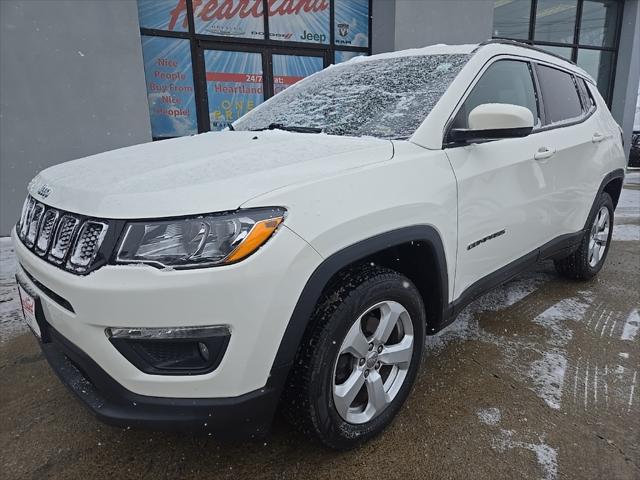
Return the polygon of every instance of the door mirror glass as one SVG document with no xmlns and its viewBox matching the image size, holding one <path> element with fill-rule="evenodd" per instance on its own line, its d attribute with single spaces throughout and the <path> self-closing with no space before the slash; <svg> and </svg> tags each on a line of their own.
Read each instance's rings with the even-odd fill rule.
<svg viewBox="0 0 640 480">
<path fill-rule="evenodd" d="M 518 105 L 497 103 L 489 103 L 477 106 L 468 115 L 468 128 L 455 128 L 450 131 L 450 139 L 455 142 L 465 142 L 524 137 L 530 134 L 534 126 L 534 119 L 530 109 Z"/>
</svg>

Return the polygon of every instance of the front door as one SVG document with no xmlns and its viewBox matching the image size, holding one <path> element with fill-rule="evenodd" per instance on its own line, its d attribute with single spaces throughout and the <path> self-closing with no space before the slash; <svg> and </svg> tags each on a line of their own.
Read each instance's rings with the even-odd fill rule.
<svg viewBox="0 0 640 480">
<path fill-rule="evenodd" d="M 536 133 L 536 128 L 529 137 L 497 140 L 445 149 L 458 181 L 458 248 L 454 298 L 458 298 L 466 289 L 482 278 L 535 250 L 549 239 L 553 228 L 553 219 L 549 209 L 554 191 L 554 180 L 544 148 L 544 132 Z M 452 126 L 456 128 L 467 128 L 468 113 L 478 105 L 488 103 L 503 103 L 519 105 L 531 109 L 538 128 L 542 125 L 531 63 L 517 60 L 497 60 L 487 67 L 456 114 Z"/>
</svg>

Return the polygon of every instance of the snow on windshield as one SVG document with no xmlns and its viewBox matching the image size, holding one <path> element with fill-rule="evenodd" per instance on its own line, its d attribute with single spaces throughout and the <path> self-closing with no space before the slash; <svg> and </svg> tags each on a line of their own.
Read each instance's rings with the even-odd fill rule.
<svg viewBox="0 0 640 480">
<path fill-rule="evenodd" d="M 285 126 L 319 128 L 328 134 L 351 136 L 369 136 L 391 139 L 409 138 L 423 121 L 469 58 L 469 54 L 440 54 L 389 58 L 359 62 L 351 62 L 331 67 L 285 90 L 241 118 L 234 125 L 235 130 L 255 130 L 268 128 L 272 124 L 280 124 Z"/>
</svg>

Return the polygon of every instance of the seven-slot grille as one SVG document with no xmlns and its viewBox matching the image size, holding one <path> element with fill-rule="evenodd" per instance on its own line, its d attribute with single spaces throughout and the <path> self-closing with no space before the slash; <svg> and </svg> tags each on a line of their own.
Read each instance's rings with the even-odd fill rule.
<svg viewBox="0 0 640 480">
<path fill-rule="evenodd" d="M 108 228 L 108 222 L 83 217 L 46 206 L 29 196 L 25 202 L 17 229 L 18 235 L 24 245 L 49 262 L 74 273 L 84 274 L 90 269 L 104 239 Z"/>
</svg>

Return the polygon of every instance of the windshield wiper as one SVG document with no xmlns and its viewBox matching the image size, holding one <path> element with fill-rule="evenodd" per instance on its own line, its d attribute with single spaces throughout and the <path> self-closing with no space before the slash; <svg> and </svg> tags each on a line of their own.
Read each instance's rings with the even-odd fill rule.
<svg viewBox="0 0 640 480">
<path fill-rule="evenodd" d="M 315 127 L 295 126 L 286 125 L 279 123 L 271 123 L 268 127 L 251 130 L 253 131 L 276 130 L 274 129 L 293 132 L 304 133 L 322 133 L 322 128 Z"/>
</svg>

